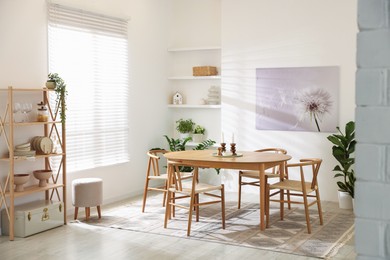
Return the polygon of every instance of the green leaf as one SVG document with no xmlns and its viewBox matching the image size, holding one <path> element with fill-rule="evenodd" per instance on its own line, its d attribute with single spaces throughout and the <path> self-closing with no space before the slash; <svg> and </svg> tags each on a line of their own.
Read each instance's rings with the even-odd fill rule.
<svg viewBox="0 0 390 260">
<path fill-rule="evenodd" d="M 327 139 L 337 146 L 339 146 L 343 147 L 343 145 L 342 141 L 339 141 L 341 140 L 333 135 L 329 136 L 328 135 Z"/>
</svg>

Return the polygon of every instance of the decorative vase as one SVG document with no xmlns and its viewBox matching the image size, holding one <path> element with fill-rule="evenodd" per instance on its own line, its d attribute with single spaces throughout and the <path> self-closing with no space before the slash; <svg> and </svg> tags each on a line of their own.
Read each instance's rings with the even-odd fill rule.
<svg viewBox="0 0 390 260">
<path fill-rule="evenodd" d="M 340 208 L 343 209 L 353 209 L 353 207 L 352 198 L 348 192 L 338 191 L 339 205 Z"/>
<path fill-rule="evenodd" d="M 47 186 L 47 182 L 49 178 L 50 178 L 52 174 L 52 170 L 34 170 L 33 173 L 34 177 L 39 180 L 39 187 L 43 187 Z"/>
<path fill-rule="evenodd" d="M 24 191 L 24 189 L 23 185 L 27 183 L 30 177 L 30 174 L 15 174 L 14 176 L 15 192 L 19 192 Z"/>
</svg>

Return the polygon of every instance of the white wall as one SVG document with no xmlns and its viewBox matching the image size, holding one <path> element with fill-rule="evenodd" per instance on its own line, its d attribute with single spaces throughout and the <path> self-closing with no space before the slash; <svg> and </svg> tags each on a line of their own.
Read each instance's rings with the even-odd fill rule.
<svg viewBox="0 0 390 260">
<path fill-rule="evenodd" d="M 170 33 L 170 48 L 194 48 L 216 46 L 221 46 L 221 31 L 220 0 L 173 0 Z M 192 66 L 217 66 L 218 71 L 220 68 L 220 51 L 212 51 L 180 52 L 169 53 L 170 60 L 169 65 L 169 76 L 192 76 Z M 176 125 L 175 121 L 181 118 L 186 119 L 191 118 L 196 124 L 200 124 L 206 128 L 206 138 L 217 140 L 220 134 L 221 114 L 220 109 L 171 109 L 172 121 L 170 133 L 178 137 L 174 129 Z M 172 103 L 172 97 L 177 90 L 182 94 L 186 104 L 191 104 L 200 105 L 203 99 L 207 98 L 208 90 L 211 86 L 216 86 L 220 87 L 220 80 L 169 80 L 167 89 L 168 93 L 167 99 L 167 103 Z"/>
<path fill-rule="evenodd" d="M 222 0 L 222 71 L 223 75 L 222 84 L 222 128 L 225 134 L 235 133 L 238 150 L 252 150 L 268 147 L 283 147 L 296 159 L 307 157 L 318 157 L 324 159 L 319 178 L 322 200 L 337 200 L 337 187 L 331 171 L 336 163 L 331 154 L 331 144 L 326 138 L 330 133 L 269 131 L 255 130 L 255 68 L 330 66 L 340 66 L 340 100 L 339 125 L 342 126 L 350 120 L 354 120 L 355 96 L 354 86 L 356 41 L 356 1 L 322 0 L 317 1 L 305 0 L 294 1 L 276 0 L 245 0 L 241 1 L 227 0 Z M 237 178 L 236 173 L 223 175 L 228 190 L 237 190 Z"/>
<path fill-rule="evenodd" d="M 133 195 L 142 193 L 145 176 L 146 162 L 146 151 L 152 147 L 162 146 L 164 141 L 162 135 L 168 131 L 166 119 L 169 115 L 165 100 L 160 96 L 166 96 L 167 54 L 169 21 L 171 10 L 171 1 L 139 0 L 98 0 L 94 1 L 66 0 L 58 0 L 57 3 L 117 17 L 130 18 L 128 29 L 129 36 L 130 86 L 130 109 L 129 113 L 130 131 L 130 162 L 124 164 L 73 173 L 68 173 L 67 187 L 68 195 L 68 209 L 72 211 L 70 193 L 71 189 L 70 183 L 75 178 L 95 176 L 102 178 L 104 182 L 104 204 Z M 10 85 L 17 87 L 35 88 L 42 87 L 47 78 L 47 35 L 46 0 L 0 0 L 0 64 L 0 87 L 5 88 Z M 2 171 L 0 176 L 4 176 L 4 163 L 1 163 Z"/>
</svg>

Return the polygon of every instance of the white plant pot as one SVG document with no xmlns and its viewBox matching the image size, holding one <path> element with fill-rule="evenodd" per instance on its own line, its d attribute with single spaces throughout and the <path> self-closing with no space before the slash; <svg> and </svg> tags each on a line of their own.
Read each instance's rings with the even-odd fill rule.
<svg viewBox="0 0 390 260">
<path fill-rule="evenodd" d="M 180 133 L 180 139 L 184 140 L 185 139 L 190 136 L 190 133 Z"/>
<path fill-rule="evenodd" d="M 192 137 L 192 141 L 196 143 L 200 143 L 203 142 L 204 138 L 204 135 L 202 134 L 193 134 Z"/>
<path fill-rule="evenodd" d="M 205 183 L 213 185 L 221 185 L 222 181 L 221 178 L 221 174 L 217 174 L 216 170 L 214 168 L 211 168 L 207 169 L 199 169 L 199 181 Z"/>
<path fill-rule="evenodd" d="M 339 205 L 340 208 L 343 209 L 353 209 L 353 205 L 352 198 L 349 193 L 340 191 L 338 191 Z"/>
</svg>

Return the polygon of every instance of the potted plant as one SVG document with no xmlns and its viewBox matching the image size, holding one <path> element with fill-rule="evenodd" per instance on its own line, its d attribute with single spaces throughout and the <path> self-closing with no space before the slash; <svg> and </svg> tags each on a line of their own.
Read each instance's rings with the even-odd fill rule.
<svg viewBox="0 0 390 260">
<path fill-rule="evenodd" d="M 185 151 L 186 149 L 186 144 L 191 140 L 191 136 L 184 139 L 177 139 L 171 138 L 166 135 L 164 135 L 165 138 L 169 146 L 169 150 L 172 151 Z M 209 139 L 204 141 L 203 141 L 193 148 L 193 150 L 203 150 L 207 149 L 216 143 L 214 140 Z M 185 172 L 191 172 L 193 168 L 183 166 L 180 170 L 180 171 Z M 215 169 L 218 173 L 219 173 L 219 169 Z M 155 149 L 161 149 L 159 148 L 152 148 Z"/>
<path fill-rule="evenodd" d="M 185 119 L 180 119 L 176 121 L 177 125 L 176 128 L 178 132 L 179 132 L 182 139 L 184 139 L 190 136 L 190 135 L 193 131 L 193 129 L 195 124 L 191 119 L 183 120 Z"/>
<path fill-rule="evenodd" d="M 193 142 L 200 143 L 204 140 L 205 130 L 205 128 L 199 125 L 196 125 L 194 129 L 193 135 L 192 138 Z"/>
<path fill-rule="evenodd" d="M 356 179 L 353 167 L 356 159 L 351 156 L 355 150 L 356 141 L 355 140 L 355 124 L 352 120 L 346 124 L 345 129 L 345 133 L 342 132 L 339 127 L 336 127 L 339 133 L 328 136 L 327 139 L 333 143 L 332 152 L 333 155 L 338 162 L 338 164 L 334 167 L 333 171 L 336 172 L 333 178 L 342 178 L 337 184 L 339 188 L 339 204 L 340 208 L 352 208 L 352 200 L 354 197 L 354 186 Z"/>
<path fill-rule="evenodd" d="M 64 81 L 58 74 L 59 73 L 49 73 L 48 76 L 48 80 L 46 85 L 49 89 L 50 88 L 54 85 L 54 89 L 56 93 L 57 97 L 56 98 L 56 106 L 59 106 L 60 109 L 59 112 L 62 124 L 63 123 L 65 123 L 66 117 L 66 112 L 65 114 L 66 108 L 66 98 L 67 94 L 66 85 Z M 54 84 L 51 83 L 55 82 L 54 83 Z"/>
</svg>

